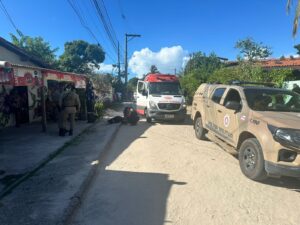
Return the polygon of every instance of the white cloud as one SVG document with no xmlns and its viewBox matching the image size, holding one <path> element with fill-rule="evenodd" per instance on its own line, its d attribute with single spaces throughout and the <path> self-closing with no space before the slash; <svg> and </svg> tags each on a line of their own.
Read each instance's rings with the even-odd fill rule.
<svg viewBox="0 0 300 225">
<path fill-rule="evenodd" d="M 174 46 L 172 47 L 167 47 L 161 48 L 159 52 L 154 52 L 148 48 L 141 49 L 140 51 L 134 51 L 133 55 L 129 61 L 129 69 L 139 77 L 141 77 L 145 74 L 149 72 L 151 65 L 155 65 L 161 73 L 167 73 L 174 74 L 175 70 L 180 71 L 189 59 L 187 56 L 187 51 L 180 46 Z"/>
<path fill-rule="evenodd" d="M 112 73 L 113 68 L 114 68 L 112 64 L 108 64 L 102 63 L 99 65 L 100 67 L 99 69 L 95 69 L 95 72 L 100 73 Z"/>
</svg>

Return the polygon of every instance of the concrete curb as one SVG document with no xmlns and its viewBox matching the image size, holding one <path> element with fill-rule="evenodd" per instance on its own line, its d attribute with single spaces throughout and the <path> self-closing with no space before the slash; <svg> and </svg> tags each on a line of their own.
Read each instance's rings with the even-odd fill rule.
<svg viewBox="0 0 300 225">
<path fill-rule="evenodd" d="M 1 200 L 6 196 L 9 194 L 17 187 L 22 183 L 28 179 L 32 176 L 38 171 L 42 168 L 49 162 L 53 159 L 59 154 L 71 143 L 84 133 L 91 128 L 96 125 L 97 122 L 88 126 L 79 133 L 78 134 L 73 136 L 70 140 L 66 142 L 59 148 L 53 152 L 51 153 L 38 163 L 35 168 L 34 168 L 30 171 L 26 173 L 21 177 L 15 181 L 2 191 L 0 193 L 0 200 Z"/>
<path fill-rule="evenodd" d="M 78 190 L 71 199 L 69 204 L 67 208 L 64 210 L 62 218 L 58 221 L 57 225 L 66 225 L 71 224 L 74 215 L 79 208 L 81 204 L 82 200 L 87 192 L 88 189 L 91 183 L 97 172 L 99 164 L 97 166 L 93 166 L 88 173 L 87 177 L 84 180 Z M 121 124 L 118 124 L 114 129 L 113 133 L 111 135 L 107 140 L 103 147 L 104 150 L 100 151 L 100 152 L 97 158 L 98 158 L 100 164 L 108 151 L 117 133 L 121 126 Z"/>
</svg>

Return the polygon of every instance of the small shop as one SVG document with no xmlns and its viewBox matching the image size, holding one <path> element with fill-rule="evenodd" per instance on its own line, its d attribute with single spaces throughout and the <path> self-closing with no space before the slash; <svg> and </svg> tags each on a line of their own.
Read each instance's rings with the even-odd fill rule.
<svg viewBox="0 0 300 225">
<path fill-rule="evenodd" d="M 72 83 L 75 85 L 77 94 L 79 94 L 81 102 L 81 109 L 76 119 L 86 120 L 87 116 L 86 103 L 86 77 L 83 75 L 70 73 L 23 65 L 11 64 L 7 62 L 0 61 L 0 129 L 6 127 L 22 125 L 22 124 L 42 121 L 43 112 L 42 91 L 44 92 L 45 100 L 45 113 L 46 121 L 57 121 L 58 111 L 55 107 L 58 104 L 59 98 L 64 89 L 67 84 Z"/>
<path fill-rule="evenodd" d="M 54 70 L 44 69 L 43 72 L 44 80 L 44 84 L 47 88 L 46 109 L 47 107 L 47 119 L 51 121 L 52 120 L 56 121 L 57 115 L 57 106 L 59 99 L 59 97 L 63 91 L 67 84 L 72 83 L 75 85 L 76 91 L 80 98 L 81 103 L 81 107 L 80 111 L 77 116 L 77 119 L 86 120 L 87 115 L 86 104 L 86 78 L 84 75 L 80 74 L 68 73 Z"/>
</svg>

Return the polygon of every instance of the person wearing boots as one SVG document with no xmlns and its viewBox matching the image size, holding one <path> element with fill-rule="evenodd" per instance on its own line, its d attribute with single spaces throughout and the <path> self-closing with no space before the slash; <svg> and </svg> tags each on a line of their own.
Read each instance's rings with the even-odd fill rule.
<svg viewBox="0 0 300 225">
<path fill-rule="evenodd" d="M 67 127 L 68 118 L 70 119 L 70 123 L 69 136 L 73 135 L 73 131 L 75 122 L 75 118 L 76 112 L 80 111 L 80 102 L 78 94 L 77 95 L 75 91 L 75 87 L 73 84 L 69 84 L 66 88 L 66 90 L 63 94 L 60 100 L 60 104 L 62 111 L 62 127 L 60 130 L 60 136 L 64 136 L 68 132 Z"/>
</svg>

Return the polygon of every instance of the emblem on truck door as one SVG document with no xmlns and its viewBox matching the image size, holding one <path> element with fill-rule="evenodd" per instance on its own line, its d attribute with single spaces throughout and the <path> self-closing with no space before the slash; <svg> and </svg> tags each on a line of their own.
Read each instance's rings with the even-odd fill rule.
<svg viewBox="0 0 300 225">
<path fill-rule="evenodd" d="M 230 122 L 230 117 L 227 113 L 224 117 L 224 126 L 227 128 L 229 126 Z"/>
</svg>

